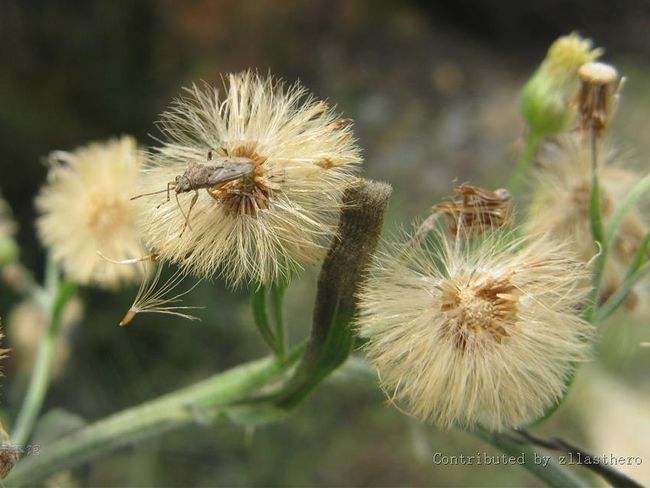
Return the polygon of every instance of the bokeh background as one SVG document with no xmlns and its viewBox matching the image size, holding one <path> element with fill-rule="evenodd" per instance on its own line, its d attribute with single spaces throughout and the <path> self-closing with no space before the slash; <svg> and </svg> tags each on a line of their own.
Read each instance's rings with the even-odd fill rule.
<svg viewBox="0 0 650 488">
<path fill-rule="evenodd" d="M 0 189 L 14 210 L 23 261 L 39 275 L 45 256 L 35 234 L 33 198 L 47 173 L 40 159 L 50 151 L 122 134 L 133 134 L 143 146 L 154 144 L 156 117 L 183 86 L 197 80 L 218 81 L 222 73 L 250 68 L 271 72 L 291 81 L 298 79 L 356 121 L 355 130 L 364 151 L 367 176 L 391 182 L 395 190 L 387 220 L 387 232 L 424 215 L 431 204 L 450 193 L 454 183 L 468 181 L 488 187 L 501 187 L 517 154 L 523 127 L 517 111 L 518 91 L 556 36 L 576 30 L 606 48 L 606 59 L 618 65 L 629 80 L 614 132 L 632 163 L 647 170 L 650 151 L 650 4 L 644 1 L 569 0 L 387 1 L 356 0 L 214 1 L 15 1 L 0 1 Z M 203 426 L 151 440 L 51 479 L 51 486 L 263 486 L 274 485 L 301 486 L 539 486 L 538 482 L 517 466 L 435 466 L 433 452 L 455 455 L 494 450 L 461 432 L 440 433 L 389 408 L 373 384 L 350 375 L 339 375 L 324 384 L 287 422 L 249 431 L 225 419 L 212 426 Z M 267 352 L 252 323 L 245 290 L 229 291 L 218 281 L 201 284 L 186 302 L 205 305 L 200 324 L 161 317 L 138 317 L 130 328 L 116 327 L 136 289 L 114 294 L 82 289 L 83 317 L 66 338 L 67 355 L 48 394 L 44 411 L 70 428 L 155 397 Z M 629 318 L 614 317 L 605 327 L 595 363 L 582 369 L 568 402 L 537 432 L 562 435 L 598 454 L 643 456 L 643 465 L 628 473 L 650 484 L 650 349 L 638 345 L 650 339 L 647 314 Z M 30 364 L 27 352 L 17 347 L 4 366 L 0 403 L 5 424 L 10 425 L 24 394 Z M 307 269 L 289 291 L 287 304 L 293 340 L 307 335 L 317 269 Z M 4 320 L 19 298 L 5 289 L 0 295 L 0 315 Z M 42 439 L 53 433 L 41 425 Z"/>
</svg>

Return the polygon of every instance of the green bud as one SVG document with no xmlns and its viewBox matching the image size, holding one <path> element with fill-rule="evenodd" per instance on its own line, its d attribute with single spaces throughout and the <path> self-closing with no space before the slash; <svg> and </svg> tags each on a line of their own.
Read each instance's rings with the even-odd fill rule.
<svg viewBox="0 0 650 488">
<path fill-rule="evenodd" d="M 523 117 L 533 132 L 542 135 L 547 135 L 560 132 L 566 127 L 569 119 L 569 108 L 561 92 L 554 87 L 552 82 L 541 68 L 525 85 L 522 92 L 521 107 Z"/>
<path fill-rule="evenodd" d="M 7 265 L 13 263 L 18 259 L 19 255 L 19 250 L 17 245 L 15 241 L 10 237 L 0 237 L 0 266 Z"/>
<path fill-rule="evenodd" d="M 592 48 L 591 40 L 584 39 L 574 33 L 559 38 L 550 47 L 546 57 L 539 67 L 525 85 L 522 92 L 521 108 L 523 116 L 533 132 L 541 136 L 557 133 L 565 129 L 571 118 L 572 112 L 568 102 L 577 90 L 578 70 L 582 65 L 595 59 L 601 54 L 601 50 Z"/>
</svg>

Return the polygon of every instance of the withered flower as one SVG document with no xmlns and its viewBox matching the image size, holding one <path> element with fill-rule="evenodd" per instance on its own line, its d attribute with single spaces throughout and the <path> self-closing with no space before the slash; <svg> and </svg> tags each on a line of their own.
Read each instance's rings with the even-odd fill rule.
<svg viewBox="0 0 650 488">
<path fill-rule="evenodd" d="M 450 201 L 438 203 L 432 207 L 432 212 L 442 214 L 447 218 L 450 231 L 454 234 L 460 227 L 470 232 L 481 232 L 493 228 L 499 228 L 507 225 L 512 221 L 513 205 L 509 192 L 503 188 L 492 191 L 467 184 L 463 184 L 453 190 L 458 196 Z"/>
<path fill-rule="evenodd" d="M 600 62 L 590 62 L 582 65 L 578 72 L 581 81 L 577 103 L 579 112 L 581 129 L 586 132 L 593 130 L 598 137 L 607 126 L 615 107 L 622 80 L 613 66 Z"/>
</svg>

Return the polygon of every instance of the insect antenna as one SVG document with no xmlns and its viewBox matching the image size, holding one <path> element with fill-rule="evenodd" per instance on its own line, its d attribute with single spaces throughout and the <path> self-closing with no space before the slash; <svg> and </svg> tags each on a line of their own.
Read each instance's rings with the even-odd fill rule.
<svg viewBox="0 0 650 488">
<path fill-rule="evenodd" d="M 148 193 L 145 193 L 134 196 L 129 199 L 132 200 L 138 199 L 145 196 L 149 196 L 159 194 L 168 191 L 167 189 L 163 189 L 163 190 L 156 191 Z"/>
</svg>

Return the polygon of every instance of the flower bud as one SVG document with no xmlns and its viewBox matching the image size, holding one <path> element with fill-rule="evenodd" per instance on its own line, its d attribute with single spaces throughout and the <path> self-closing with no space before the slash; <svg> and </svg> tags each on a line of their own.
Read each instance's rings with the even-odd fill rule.
<svg viewBox="0 0 650 488">
<path fill-rule="evenodd" d="M 601 53 L 601 49 L 592 49 L 592 42 L 574 33 L 567 36 L 561 37 L 553 43 L 549 49 L 546 57 L 533 75 L 523 87 L 521 108 L 524 118 L 533 132 L 539 135 L 546 135 L 563 131 L 571 117 L 571 111 L 567 102 L 573 93 L 577 79 L 577 73 L 580 66 L 597 58 Z"/>
</svg>

